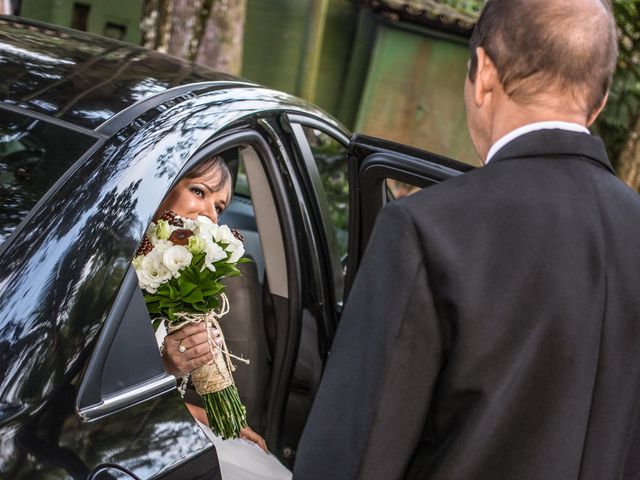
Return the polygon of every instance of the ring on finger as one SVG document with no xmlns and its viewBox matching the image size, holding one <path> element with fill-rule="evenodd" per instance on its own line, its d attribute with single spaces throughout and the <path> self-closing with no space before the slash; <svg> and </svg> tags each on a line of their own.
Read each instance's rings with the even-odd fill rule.
<svg viewBox="0 0 640 480">
<path fill-rule="evenodd" d="M 186 350 L 187 349 L 185 345 L 181 342 L 179 344 L 178 350 L 180 353 L 184 353 Z"/>
</svg>

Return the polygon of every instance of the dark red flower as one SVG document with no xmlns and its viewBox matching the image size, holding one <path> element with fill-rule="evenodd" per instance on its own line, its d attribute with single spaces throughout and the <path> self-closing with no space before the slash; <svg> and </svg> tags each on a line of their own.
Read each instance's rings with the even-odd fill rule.
<svg viewBox="0 0 640 480">
<path fill-rule="evenodd" d="M 180 245 L 187 245 L 190 237 L 195 233 L 188 229 L 178 229 L 171 233 L 169 239 L 173 244 Z"/>
</svg>

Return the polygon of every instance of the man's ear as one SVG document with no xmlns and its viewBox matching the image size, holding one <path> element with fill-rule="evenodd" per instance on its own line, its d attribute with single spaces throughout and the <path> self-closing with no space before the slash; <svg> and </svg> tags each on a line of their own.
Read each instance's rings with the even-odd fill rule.
<svg viewBox="0 0 640 480">
<path fill-rule="evenodd" d="M 595 121 L 607 103 L 609 92 L 607 92 L 604 97 L 603 100 L 600 105 L 596 110 L 591 113 L 587 119 L 587 127 L 590 127 Z"/>
<path fill-rule="evenodd" d="M 479 108 L 485 105 L 487 101 L 489 101 L 492 93 L 499 84 L 499 79 L 495 65 L 482 47 L 476 47 L 477 65 L 476 80 L 473 84 L 473 96 L 475 104 Z"/>
</svg>

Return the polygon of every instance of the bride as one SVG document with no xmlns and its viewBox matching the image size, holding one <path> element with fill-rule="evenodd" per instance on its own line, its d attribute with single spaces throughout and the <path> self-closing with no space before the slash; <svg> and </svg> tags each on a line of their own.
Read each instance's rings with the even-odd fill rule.
<svg viewBox="0 0 640 480">
<path fill-rule="evenodd" d="M 205 216 L 215 223 L 230 201 L 232 184 L 231 173 L 222 157 L 215 156 L 199 164 L 171 190 L 160 206 L 153 221 L 174 215 L 195 220 L 199 216 Z M 257 433 L 248 427 L 241 430 L 239 439 L 223 440 L 215 435 L 207 424 L 207 418 L 203 408 L 192 403 L 191 397 L 198 397 L 194 392 L 186 397 L 186 406 L 215 446 L 224 480 L 281 479 L 290 479 L 292 475 L 268 450 L 265 440 Z M 163 345 L 161 349 L 164 366 L 167 372 L 179 377 L 187 375 L 195 369 L 212 361 L 214 356 L 209 346 L 206 326 L 202 323 L 190 325 L 168 335 L 162 325 L 155 334 Z M 214 330 L 211 334 L 219 342 L 219 332 Z"/>
</svg>

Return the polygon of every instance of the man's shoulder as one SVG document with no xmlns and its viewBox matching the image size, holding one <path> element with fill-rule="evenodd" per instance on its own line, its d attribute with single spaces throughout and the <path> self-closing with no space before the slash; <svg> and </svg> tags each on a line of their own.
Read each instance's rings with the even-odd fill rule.
<svg viewBox="0 0 640 480">
<path fill-rule="evenodd" d="M 473 225 L 505 209 L 523 218 L 539 208 L 540 199 L 548 195 L 549 182 L 541 178 L 534 179 L 540 172 L 538 167 L 544 167 L 534 164 L 538 159 L 532 158 L 511 162 L 507 161 L 488 165 L 468 172 L 438 184 L 430 186 L 412 195 L 397 201 L 397 208 L 404 210 L 415 223 L 421 223 L 425 228 L 436 223 L 455 223 Z M 553 174 L 547 171 L 542 177 L 552 178 Z"/>
<path fill-rule="evenodd" d="M 408 211 L 422 211 L 445 206 L 449 208 L 464 208 L 469 202 L 473 202 L 486 197 L 491 185 L 496 183 L 498 179 L 488 171 L 489 167 L 482 167 L 449 179 L 444 182 L 432 185 L 395 202 Z"/>
<path fill-rule="evenodd" d="M 600 165 L 582 158 L 531 156 L 502 160 L 468 172 L 394 202 L 415 222 L 431 225 L 435 222 L 451 222 L 475 224 L 501 211 L 507 211 L 514 217 L 525 218 L 543 208 L 547 213 L 566 210 L 567 202 L 584 207 L 594 201 L 594 190 L 602 191 L 597 200 L 609 206 L 626 205 L 634 209 L 640 208 L 640 196 L 633 192 L 608 170 Z"/>
</svg>

